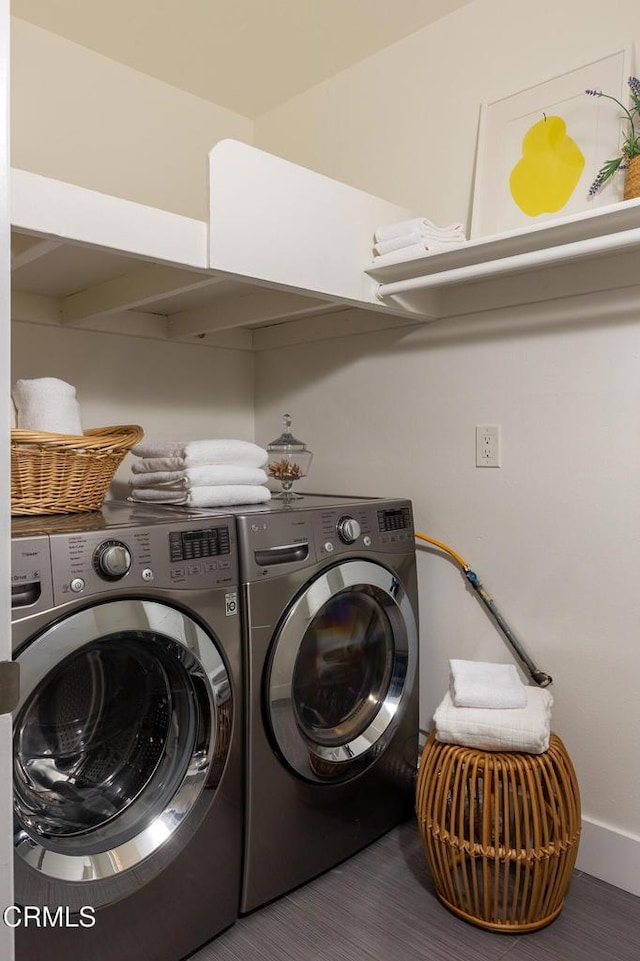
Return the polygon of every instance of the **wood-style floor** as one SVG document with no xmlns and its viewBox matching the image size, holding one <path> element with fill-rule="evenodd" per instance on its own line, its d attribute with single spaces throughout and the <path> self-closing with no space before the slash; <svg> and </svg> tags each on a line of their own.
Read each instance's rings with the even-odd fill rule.
<svg viewBox="0 0 640 961">
<path fill-rule="evenodd" d="M 519 936 L 485 931 L 461 920 L 445 909 L 435 897 L 416 822 L 409 821 L 340 866 L 275 902 L 244 918 L 192 956 L 191 961 L 412 961 L 419 958 L 428 961 L 590 961 L 638 961 L 640 957 L 640 899 L 580 872 L 575 874 L 562 913 L 552 924 L 538 931 Z"/>
</svg>

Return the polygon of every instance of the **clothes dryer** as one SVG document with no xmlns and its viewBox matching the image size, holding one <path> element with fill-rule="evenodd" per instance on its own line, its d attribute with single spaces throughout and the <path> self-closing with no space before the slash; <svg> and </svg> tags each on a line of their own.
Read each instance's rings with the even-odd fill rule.
<svg viewBox="0 0 640 961">
<path fill-rule="evenodd" d="M 179 961 L 235 921 L 239 906 L 242 835 L 242 682 L 236 529 L 232 517 L 184 518 L 140 506 L 106 503 L 101 511 L 60 517 L 14 519 L 12 542 L 13 651 L 21 669 L 21 698 L 14 715 L 15 904 L 6 916 L 15 929 L 17 961 Z"/>
<path fill-rule="evenodd" d="M 246 669 L 246 825 L 241 913 L 249 912 L 341 862 L 412 814 L 414 781 L 418 752 L 418 607 L 412 509 L 410 501 L 307 495 L 298 501 L 235 509 L 240 554 Z"/>
</svg>

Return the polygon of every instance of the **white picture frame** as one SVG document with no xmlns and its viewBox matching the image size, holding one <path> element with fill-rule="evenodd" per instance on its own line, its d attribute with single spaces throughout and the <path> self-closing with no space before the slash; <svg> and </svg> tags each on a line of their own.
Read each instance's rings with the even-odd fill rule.
<svg viewBox="0 0 640 961">
<path fill-rule="evenodd" d="M 614 52 L 533 86 L 481 106 L 481 110 L 470 236 L 474 238 L 489 236 L 618 202 L 623 198 L 624 176 L 615 174 L 594 197 L 590 198 L 589 189 L 604 163 L 620 154 L 624 128 L 620 110 L 611 100 L 586 95 L 586 89 L 596 89 L 615 97 L 626 106 L 629 99 L 628 79 L 632 72 L 633 47 L 627 44 Z M 572 149 L 577 146 L 585 161 L 581 173 L 562 204 L 554 210 L 543 210 L 539 213 L 525 212 L 514 198 L 510 179 L 515 166 L 523 156 L 523 139 L 535 124 L 545 123 L 551 118 L 549 130 L 558 132 L 558 117 L 565 122 Z M 579 176 L 577 163 L 573 177 Z M 558 203 L 557 191 L 552 206 Z"/>
</svg>

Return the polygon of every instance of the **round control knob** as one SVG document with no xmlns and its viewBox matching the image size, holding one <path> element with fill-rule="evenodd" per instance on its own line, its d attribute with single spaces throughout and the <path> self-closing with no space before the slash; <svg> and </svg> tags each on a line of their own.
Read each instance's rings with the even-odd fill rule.
<svg viewBox="0 0 640 961">
<path fill-rule="evenodd" d="M 125 576 L 131 568 L 132 557 L 129 550 L 124 543 L 117 541 L 106 541 L 98 547 L 94 557 L 95 569 L 100 576 L 108 580 L 117 580 Z"/>
<path fill-rule="evenodd" d="M 361 533 L 361 527 L 358 521 L 349 516 L 343 516 L 338 522 L 336 527 L 339 538 L 343 543 L 352 544 L 357 540 Z"/>
</svg>

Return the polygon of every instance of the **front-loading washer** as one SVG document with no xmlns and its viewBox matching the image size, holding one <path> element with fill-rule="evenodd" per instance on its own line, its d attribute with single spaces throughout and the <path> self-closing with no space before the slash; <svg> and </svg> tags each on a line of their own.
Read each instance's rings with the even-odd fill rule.
<svg viewBox="0 0 640 961">
<path fill-rule="evenodd" d="M 410 501 L 307 495 L 291 504 L 274 499 L 266 506 L 233 509 L 237 525 L 243 599 L 247 727 L 246 740 L 245 837 L 241 913 L 247 913 L 333 867 L 411 815 L 418 750 L 418 600 L 412 509 Z"/>
<path fill-rule="evenodd" d="M 89 514 L 14 519 L 12 537 L 12 626 L 14 658 L 21 664 L 21 696 L 14 717 L 14 847 L 15 903 L 5 911 L 5 922 L 15 928 L 17 961 L 179 961 L 236 921 L 239 905 L 242 847 L 242 692 L 237 540 L 234 520 L 228 516 L 180 518 L 160 510 L 111 502 Z"/>
</svg>

